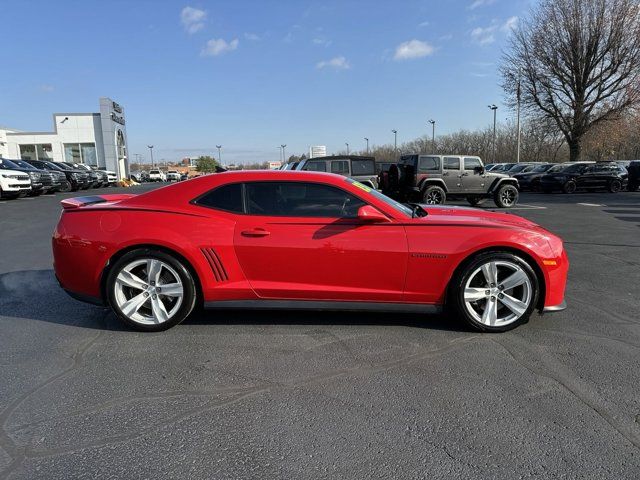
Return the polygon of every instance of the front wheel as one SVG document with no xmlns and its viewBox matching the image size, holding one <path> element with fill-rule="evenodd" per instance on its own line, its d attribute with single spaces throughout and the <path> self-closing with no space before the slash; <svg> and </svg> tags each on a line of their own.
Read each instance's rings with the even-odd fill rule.
<svg viewBox="0 0 640 480">
<path fill-rule="evenodd" d="M 106 285 L 109 304 L 115 313 L 126 325 L 141 331 L 162 331 L 179 324 L 193 311 L 196 302 L 197 290 L 192 275 L 183 263 L 171 255 L 164 252 L 151 249 L 139 249 L 127 253 L 114 264 L 109 273 Z"/>
<path fill-rule="evenodd" d="M 494 194 L 494 203 L 500 208 L 510 208 L 516 205 L 519 197 L 519 193 L 516 187 L 510 184 L 506 184 L 501 186 Z"/>
<path fill-rule="evenodd" d="M 502 332 L 507 331 L 527 322 L 538 301 L 539 287 L 537 277 L 529 264 L 519 256 L 505 252 L 489 252 L 478 255 L 465 265 L 452 281 L 451 299 L 456 313 L 461 317 L 474 329 L 489 332 Z"/>
<path fill-rule="evenodd" d="M 572 194 L 576 192 L 577 186 L 575 182 L 571 180 L 569 180 L 564 184 L 562 188 L 563 192 L 567 194 Z"/>
<path fill-rule="evenodd" d="M 430 205 L 437 205 L 444 204 L 446 200 L 446 195 L 445 191 L 441 187 L 434 185 L 428 187 L 424 190 L 423 197 L 423 203 Z"/>
<path fill-rule="evenodd" d="M 608 187 L 608 191 L 611 193 L 615 193 L 619 192 L 622 188 L 622 184 L 620 180 L 614 179 L 609 183 Z"/>
</svg>

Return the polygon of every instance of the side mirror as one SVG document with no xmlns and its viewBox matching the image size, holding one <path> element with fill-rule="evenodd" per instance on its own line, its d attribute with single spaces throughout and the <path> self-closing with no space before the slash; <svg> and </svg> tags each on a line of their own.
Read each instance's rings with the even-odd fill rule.
<svg viewBox="0 0 640 480">
<path fill-rule="evenodd" d="M 485 168 L 482 166 L 478 166 L 474 168 L 474 174 L 484 174 L 485 172 Z"/>
<path fill-rule="evenodd" d="M 357 213 L 357 217 L 360 221 L 368 223 L 385 223 L 390 221 L 388 217 L 381 212 L 375 208 L 369 205 L 366 205 L 359 208 Z"/>
</svg>

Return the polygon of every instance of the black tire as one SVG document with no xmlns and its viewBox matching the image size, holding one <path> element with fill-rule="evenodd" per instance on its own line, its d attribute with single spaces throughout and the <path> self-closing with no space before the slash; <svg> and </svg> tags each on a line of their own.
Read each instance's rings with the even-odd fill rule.
<svg viewBox="0 0 640 480">
<path fill-rule="evenodd" d="M 486 199 L 482 197 L 478 196 L 471 196 L 471 195 L 466 197 L 467 202 L 472 206 L 477 206 L 483 204 Z"/>
<path fill-rule="evenodd" d="M 443 205 L 446 201 L 446 193 L 444 189 L 436 185 L 431 185 L 426 188 L 423 192 L 423 197 L 422 199 L 424 204 L 433 205 Z"/>
<path fill-rule="evenodd" d="M 456 318 L 464 320 L 471 328 L 478 331 L 496 333 L 508 331 L 528 322 L 531 314 L 537 305 L 540 291 L 539 282 L 536 274 L 527 261 L 520 257 L 508 252 L 495 251 L 478 254 L 464 263 L 453 278 L 449 287 L 447 308 L 450 312 L 454 314 Z M 531 287 L 531 294 L 529 306 L 520 317 L 508 324 L 495 326 L 487 325 L 479 321 L 468 311 L 464 296 L 466 284 L 472 274 L 482 265 L 493 261 L 500 261 L 509 262 L 517 265 L 527 274 Z"/>
<path fill-rule="evenodd" d="M 563 186 L 562 189 L 563 193 L 568 194 L 572 194 L 576 192 L 577 187 L 576 183 L 572 180 L 568 180 Z"/>
<path fill-rule="evenodd" d="M 511 208 L 517 204 L 519 197 L 519 191 L 514 185 L 510 184 L 504 184 L 498 188 L 493 197 L 495 203 L 497 207 L 502 208 Z"/>
<path fill-rule="evenodd" d="M 182 262 L 172 255 L 165 252 L 149 248 L 140 248 L 127 253 L 117 260 L 109 271 L 106 283 L 106 294 L 108 302 L 117 317 L 126 325 L 138 331 L 155 332 L 166 330 L 184 321 L 194 309 L 197 299 L 197 288 L 191 272 Z M 124 267 L 137 260 L 144 260 L 147 259 L 154 259 L 162 261 L 174 269 L 180 278 L 183 288 L 182 304 L 174 315 L 164 322 L 157 324 L 145 324 L 134 321 L 124 314 L 117 304 L 115 289 L 117 277 Z"/>
<path fill-rule="evenodd" d="M 68 182 L 64 184 L 61 184 L 60 189 L 59 187 L 58 191 L 63 193 L 68 192 L 71 190 L 71 186 Z"/>
<path fill-rule="evenodd" d="M 615 179 L 608 183 L 608 191 L 611 193 L 617 193 L 621 191 L 622 189 L 622 183 L 619 179 Z"/>
</svg>

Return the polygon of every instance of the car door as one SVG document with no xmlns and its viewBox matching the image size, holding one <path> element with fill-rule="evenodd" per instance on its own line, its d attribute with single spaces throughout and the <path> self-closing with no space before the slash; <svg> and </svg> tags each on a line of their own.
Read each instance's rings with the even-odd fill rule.
<svg viewBox="0 0 640 480">
<path fill-rule="evenodd" d="M 364 301 L 400 301 L 403 292 L 408 253 L 404 227 L 392 220 L 387 223 L 365 224 L 356 218 L 358 208 L 366 204 L 361 199 L 339 188 L 321 183 L 284 181 L 245 182 L 245 201 L 246 215 L 238 216 L 234 236 L 234 244 L 237 257 L 247 279 L 259 297 L 273 299 Z"/>
<path fill-rule="evenodd" d="M 462 185 L 462 181 L 461 158 L 457 156 L 445 156 L 443 159 L 443 179 L 447 188 L 449 193 L 461 193 L 464 189 Z"/>
<path fill-rule="evenodd" d="M 464 157 L 463 162 L 462 183 L 465 193 L 485 193 L 486 189 L 485 190 L 486 176 L 484 171 L 479 170 L 482 164 L 478 157 Z"/>
</svg>

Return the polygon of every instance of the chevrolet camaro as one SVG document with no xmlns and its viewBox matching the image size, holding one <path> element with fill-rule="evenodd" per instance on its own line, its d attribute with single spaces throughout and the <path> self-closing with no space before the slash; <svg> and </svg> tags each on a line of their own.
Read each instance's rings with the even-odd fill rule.
<svg viewBox="0 0 640 480">
<path fill-rule="evenodd" d="M 527 322 L 532 312 L 563 310 L 568 261 L 561 239 L 542 227 L 516 215 L 462 207 L 403 205 L 349 178 L 326 173 L 291 171 L 244 171 L 207 175 L 141 194 L 114 194 L 73 198 L 62 201 L 63 211 L 52 238 L 55 272 L 60 285 L 74 298 L 110 307 L 125 324 L 142 331 L 160 331 L 180 323 L 199 306 L 209 308 L 342 310 L 438 313 L 445 308 L 477 330 L 492 332 L 506 331 Z"/>
</svg>

